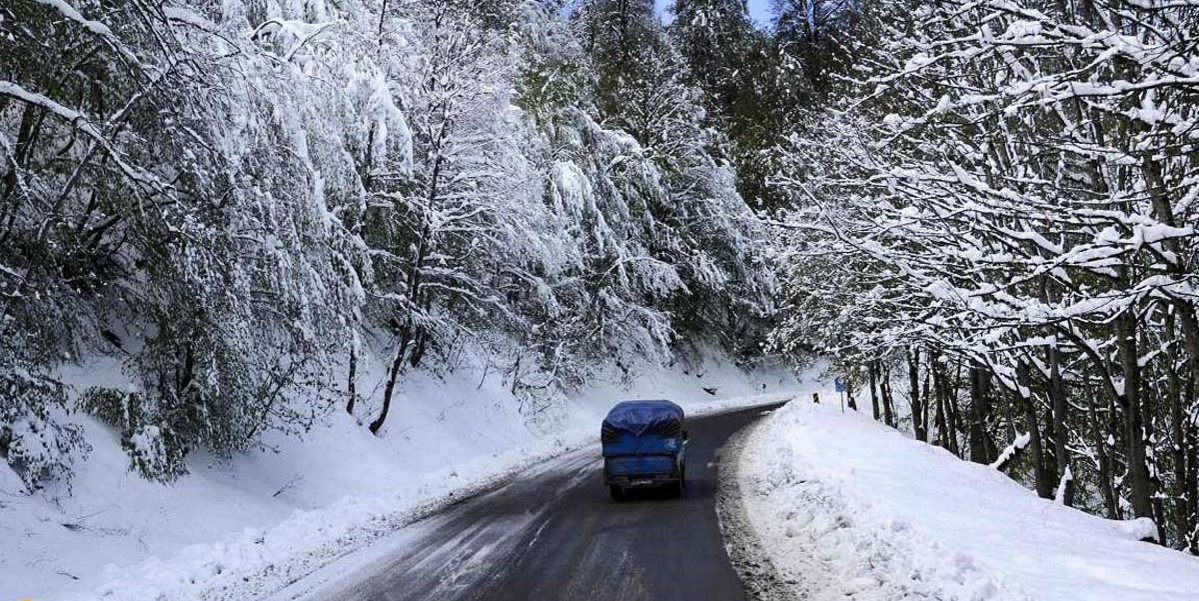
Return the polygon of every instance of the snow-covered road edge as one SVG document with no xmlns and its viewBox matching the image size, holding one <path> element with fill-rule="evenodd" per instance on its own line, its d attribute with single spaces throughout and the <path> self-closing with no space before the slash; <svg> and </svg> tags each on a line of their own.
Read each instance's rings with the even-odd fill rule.
<svg viewBox="0 0 1199 601">
<path fill-rule="evenodd" d="M 456 503 L 486 493 L 528 469 L 582 447 L 587 441 L 582 437 L 568 441 L 560 438 L 546 448 L 517 450 L 505 455 L 482 473 L 463 479 L 450 469 L 430 475 L 396 497 L 348 497 L 328 507 L 310 511 L 298 511 L 285 521 L 265 529 L 248 528 L 236 535 L 211 543 L 191 546 L 168 558 L 152 557 L 130 568 L 106 570 L 97 583 L 86 581 L 50 599 L 63 601 L 152 599 L 158 601 L 202 599 L 240 601 L 257 598 L 283 588 L 347 554 L 366 547 L 397 530 L 436 513 Z"/>
<path fill-rule="evenodd" d="M 760 425 L 761 421 L 750 424 L 730 437 L 723 449 L 719 469 L 717 492 L 717 513 L 725 549 L 744 586 L 746 596 L 749 601 L 787 601 L 804 598 L 797 580 L 785 581 L 776 568 L 770 555 L 751 525 L 739 476 L 741 456 L 750 434 Z"/>
<path fill-rule="evenodd" d="M 1138 540 L 1137 522 L 1110 521 L 1040 498 L 993 468 L 960 460 L 944 450 L 906 437 L 860 413 L 799 401 L 786 405 L 748 431 L 737 461 L 737 480 L 750 529 L 795 597 L 810 601 L 889 601 L 899 599 L 934 599 L 970 601 L 1178 601 L 1191 600 L 1199 586 L 1199 559 Z"/>
<path fill-rule="evenodd" d="M 807 601 L 924 599 L 1008 601 L 1027 601 L 1027 595 L 1007 588 L 993 576 L 977 569 L 967 558 L 913 535 L 901 520 L 885 525 L 859 519 L 858 504 L 836 485 L 820 480 L 791 449 L 775 423 L 765 420 L 746 436 L 737 478 L 748 523 L 780 583 L 759 599 L 790 599 Z M 767 452 L 770 456 L 764 463 L 757 459 Z"/>
<path fill-rule="evenodd" d="M 88 579 L 49 598 L 53 601 L 135 600 L 176 601 L 195 599 L 241 601 L 263 597 L 283 588 L 349 554 L 365 549 L 397 530 L 435 514 L 456 503 L 483 494 L 571 452 L 598 443 L 598 427 L 571 431 L 537 445 L 479 459 L 476 466 L 460 466 L 428 475 L 393 497 L 348 497 L 328 507 L 310 511 L 298 511 L 284 521 L 266 529 L 247 529 L 238 534 L 212 543 L 191 546 L 168 558 L 152 557 L 130 568 L 108 570 L 96 579 Z M 691 403 L 687 407 L 688 416 L 698 417 L 776 403 L 796 396 L 788 391 Z"/>
</svg>

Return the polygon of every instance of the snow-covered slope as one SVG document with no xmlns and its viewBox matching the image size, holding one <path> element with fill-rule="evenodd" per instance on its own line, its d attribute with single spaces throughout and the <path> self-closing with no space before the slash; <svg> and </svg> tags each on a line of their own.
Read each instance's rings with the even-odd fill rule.
<svg viewBox="0 0 1199 601">
<path fill-rule="evenodd" d="M 355 418 L 336 408 L 311 432 L 302 437 L 268 433 L 262 449 L 225 462 L 197 453 L 189 459 L 190 474 L 170 485 L 149 482 L 128 471 L 128 459 L 114 433 L 97 422 L 81 417 L 92 452 L 78 468 L 72 491 L 47 489 L 32 496 L 18 494 L 22 483 L 0 462 L 0 540 L 15 541 L 15 552 L 0 554 L 0 598 L 134 600 L 196 598 L 202 591 L 233 586 L 226 597 L 243 599 L 283 584 L 437 506 L 493 484 L 516 471 L 595 439 L 602 414 L 618 399 L 643 397 L 672 398 L 694 413 L 773 399 L 796 384 L 784 370 L 742 371 L 727 361 L 710 357 L 687 368 L 644 368 L 632 383 L 598 382 L 573 396 L 549 420 L 532 427 L 496 371 L 463 370 L 441 378 L 418 372 L 407 377 L 382 437 L 374 437 L 360 421 L 369 421 L 374 411 L 369 401 Z M 120 384 L 119 370 L 102 361 L 68 369 L 64 375 L 81 389 L 88 383 Z M 365 391 L 374 385 L 371 367 L 359 383 Z"/>
<path fill-rule="evenodd" d="M 1141 522 L 1113 522 L 1044 500 L 994 469 L 960 460 L 939 448 L 912 440 L 851 410 L 843 415 L 833 402 L 818 406 L 806 401 L 789 404 L 759 424 L 746 440 L 739 462 L 739 481 L 750 523 L 782 576 L 810 601 L 928 599 L 972 601 L 996 600 L 1091 601 L 1193 601 L 1199 598 L 1199 559 L 1135 539 L 1145 531 Z"/>
</svg>

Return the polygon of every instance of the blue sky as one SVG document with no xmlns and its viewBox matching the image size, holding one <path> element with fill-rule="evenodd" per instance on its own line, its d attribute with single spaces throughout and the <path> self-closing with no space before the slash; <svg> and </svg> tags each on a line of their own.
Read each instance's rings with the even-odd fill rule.
<svg viewBox="0 0 1199 601">
<path fill-rule="evenodd" d="M 761 27 L 768 26 L 770 19 L 770 0 L 748 0 L 749 11 L 752 19 Z M 657 11 L 668 22 L 672 17 L 669 12 L 669 7 L 673 4 L 673 0 L 655 0 Z"/>
</svg>

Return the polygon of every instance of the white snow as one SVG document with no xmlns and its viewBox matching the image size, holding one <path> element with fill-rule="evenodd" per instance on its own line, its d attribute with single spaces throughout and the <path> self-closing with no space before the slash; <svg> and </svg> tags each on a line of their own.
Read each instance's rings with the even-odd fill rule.
<svg viewBox="0 0 1199 601">
<path fill-rule="evenodd" d="M 115 42 L 117 41 L 111 30 L 108 26 L 98 21 L 91 20 L 86 18 L 74 7 L 63 0 L 35 0 L 39 3 L 55 9 L 64 16 L 69 19 L 76 22 L 94 34 L 104 38 L 106 41 Z"/>
<path fill-rule="evenodd" d="M 1001 468 L 1015 456 L 1017 452 L 1026 448 L 1031 439 L 1030 433 L 1026 432 L 1017 435 L 1014 441 L 1003 449 L 995 461 L 990 464 L 990 468 L 997 469 Z"/>
<path fill-rule="evenodd" d="M 6 464 L 0 464 L 0 540 L 16 541 L 16 552 L 0 553 L 0 599 L 162 601 L 198 598 L 244 600 L 268 594 L 350 552 L 365 547 L 455 498 L 488 488 L 521 470 L 595 441 L 602 416 L 615 401 L 630 398 L 671 398 L 695 414 L 784 399 L 797 381 L 782 369 L 746 371 L 713 356 L 691 367 L 644 367 L 633 382 L 599 381 L 569 398 L 553 418 L 531 424 L 496 370 L 463 369 L 440 378 L 420 371 L 406 375 L 382 436 L 375 438 L 363 424 L 375 415 L 380 361 L 364 357 L 358 389 L 366 395 L 355 418 L 336 408 L 306 437 L 268 434 L 262 449 L 224 462 L 197 452 L 189 460 L 190 474 L 167 486 L 147 481 L 128 471 L 129 460 L 114 433 L 92 420 L 80 417 L 93 452 L 78 468 L 72 491 L 48 490 L 29 496 Z M 115 361 L 90 362 L 62 371 L 78 391 L 89 385 L 122 386 L 122 377 Z"/>
<path fill-rule="evenodd" d="M 942 449 L 913 440 L 856 412 L 841 413 L 833 406 L 794 401 L 759 424 L 747 438 L 738 473 L 751 524 L 784 579 L 793 582 L 806 601 L 927 599 L 985 601 L 1043 600 L 1048 601 L 1193 601 L 1199 597 L 1199 559 L 1137 539 L 1156 533 L 1151 521 L 1114 522 L 1042 499 L 991 467 L 962 461 Z"/>
</svg>

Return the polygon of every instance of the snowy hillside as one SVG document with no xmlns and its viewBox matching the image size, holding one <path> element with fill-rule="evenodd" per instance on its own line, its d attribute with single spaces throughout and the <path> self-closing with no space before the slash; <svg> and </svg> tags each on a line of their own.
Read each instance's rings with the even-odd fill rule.
<svg viewBox="0 0 1199 601">
<path fill-rule="evenodd" d="M 906 437 L 854 411 L 841 413 L 836 405 L 793 402 L 759 424 L 748 437 L 740 457 L 738 478 L 752 526 L 776 568 L 800 598 L 810 601 L 924 599 L 988 601 L 1193 601 L 1199 593 L 1199 558 L 1136 539 L 1154 531 L 1151 522 L 1106 520 L 1041 498 L 993 468 L 959 460 L 946 451 Z"/>
<path fill-rule="evenodd" d="M 344 412 L 334 412 L 304 437 L 275 434 L 264 439 L 264 448 L 224 462 L 200 453 L 189 462 L 190 474 L 171 484 L 154 483 L 129 472 L 127 459 L 112 432 L 93 422 L 87 425 L 93 454 L 77 473 L 71 493 L 22 495 L 20 481 L 5 466 L 0 472 L 0 537 L 20 541 L 21 554 L 0 554 L 0 591 L 40 600 L 51 599 L 191 599 L 208 589 L 236 586 L 229 598 L 247 598 L 250 592 L 265 593 L 453 499 L 487 487 L 518 471 L 595 439 L 602 414 L 619 398 L 673 398 L 693 413 L 771 401 L 795 387 L 795 378 L 777 369 L 746 373 L 725 361 L 710 358 L 693 366 L 653 369 L 627 385 L 600 382 L 572 397 L 551 428 L 530 428 L 518 402 L 495 374 L 480 379 L 481 371 L 415 379 L 403 390 L 403 405 L 395 408 L 394 425 L 377 438 Z"/>
</svg>

